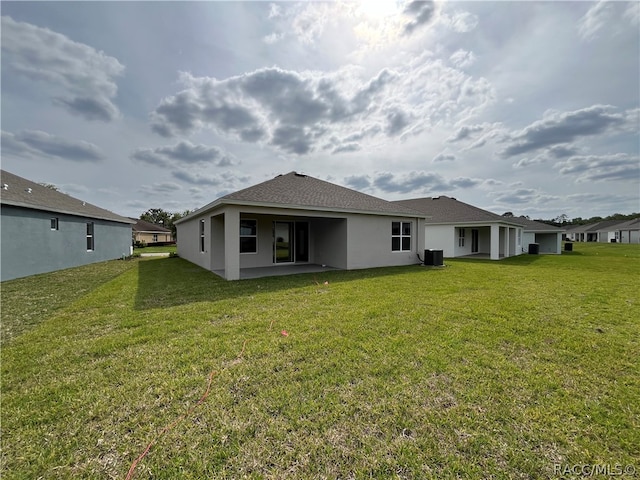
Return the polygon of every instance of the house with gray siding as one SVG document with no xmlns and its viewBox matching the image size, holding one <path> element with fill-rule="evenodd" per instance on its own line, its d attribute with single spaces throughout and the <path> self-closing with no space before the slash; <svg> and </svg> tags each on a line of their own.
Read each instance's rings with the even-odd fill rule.
<svg viewBox="0 0 640 480">
<path fill-rule="evenodd" d="M 13 174 L 2 170 L 1 174 L 0 207 L 0 249 L 1 253 L 0 276 L 1 281 L 119 258 L 131 254 L 132 236 L 132 220 Z"/>
<path fill-rule="evenodd" d="M 254 186 L 224 196 L 182 218 L 176 222 L 179 256 L 219 275 L 228 280 L 247 278 L 258 269 L 272 274 L 281 268 L 287 272 L 297 271 L 294 267 L 325 267 L 345 270 L 415 264 L 419 263 L 417 254 L 424 248 L 424 215 L 413 209 L 302 174 L 290 172 Z"/>
</svg>

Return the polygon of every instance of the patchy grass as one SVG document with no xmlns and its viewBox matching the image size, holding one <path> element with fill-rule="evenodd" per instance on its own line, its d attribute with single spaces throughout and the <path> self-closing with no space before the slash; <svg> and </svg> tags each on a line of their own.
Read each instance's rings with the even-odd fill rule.
<svg viewBox="0 0 640 480">
<path fill-rule="evenodd" d="M 615 464 L 640 466 L 640 311 L 639 298 L 640 250 L 639 246 L 574 244 L 574 251 L 558 256 L 522 256 L 501 261 L 446 260 L 446 268 L 405 267 L 227 282 L 179 258 L 145 260 L 98 285 L 11 340 L 2 350 L 2 436 L 3 478 L 124 478 L 131 465 L 153 439 L 158 440 L 135 470 L 135 478 L 551 478 L 556 464 Z M 21 301 L 8 281 L 3 286 L 3 307 Z M 158 439 L 160 432 L 192 408 L 192 413 Z M 208 397 L 198 406 L 211 371 L 215 372 Z"/>
</svg>

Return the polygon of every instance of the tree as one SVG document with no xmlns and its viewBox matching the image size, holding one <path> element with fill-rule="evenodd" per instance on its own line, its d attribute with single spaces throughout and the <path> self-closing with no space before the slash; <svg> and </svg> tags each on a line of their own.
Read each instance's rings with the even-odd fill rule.
<svg viewBox="0 0 640 480">
<path fill-rule="evenodd" d="M 507 217 L 510 218 L 514 217 L 514 216 L 513 212 L 506 212 L 502 214 L 503 217 Z"/>
<path fill-rule="evenodd" d="M 165 226 L 167 229 L 170 223 L 171 213 L 167 212 L 160 208 L 152 208 L 141 214 L 140 219 L 148 222 L 156 224 Z"/>
<path fill-rule="evenodd" d="M 38 184 L 44 187 L 55 191 L 59 191 L 59 188 L 54 184 L 46 183 L 42 182 L 44 183 L 40 183 Z"/>
<path fill-rule="evenodd" d="M 553 221 L 559 225 L 557 226 L 561 226 L 567 223 L 568 223 L 568 217 L 567 215 L 563 213 L 554 219 Z"/>
</svg>

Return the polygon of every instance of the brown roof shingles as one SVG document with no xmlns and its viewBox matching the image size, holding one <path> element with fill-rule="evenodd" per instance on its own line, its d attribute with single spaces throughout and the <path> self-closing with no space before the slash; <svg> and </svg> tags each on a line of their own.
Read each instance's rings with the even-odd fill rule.
<svg viewBox="0 0 640 480">
<path fill-rule="evenodd" d="M 0 174 L 0 203 L 20 207 L 53 212 L 62 213 L 129 224 L 135 223 L 132 220 L 65 194 L 26 179 L 1 169 Z"/>
</svg>

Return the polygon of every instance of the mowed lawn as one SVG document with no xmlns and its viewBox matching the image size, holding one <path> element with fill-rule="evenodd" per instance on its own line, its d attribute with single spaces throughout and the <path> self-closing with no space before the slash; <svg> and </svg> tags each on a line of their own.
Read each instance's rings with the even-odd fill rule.
<svg viewBox="0 0 640 480">
<path fill-rule="evenodd" d="M 403 267 L 227 282 L 179 258 L 112 262 L 2 283 L 3 346 L 2 351 L 2 479 L 119 478 L 155 479 L 316 478 L 557 478 L 559 468 L 576 465 L 640 466 L 640 246 L 575 244 L 574 251 L 557 256 L 522 256 L 501 261 L 446 260 L 445 268 Z M 146 456 L 131 470 L 133 463 L 151 445 Z"/>
</svg>

